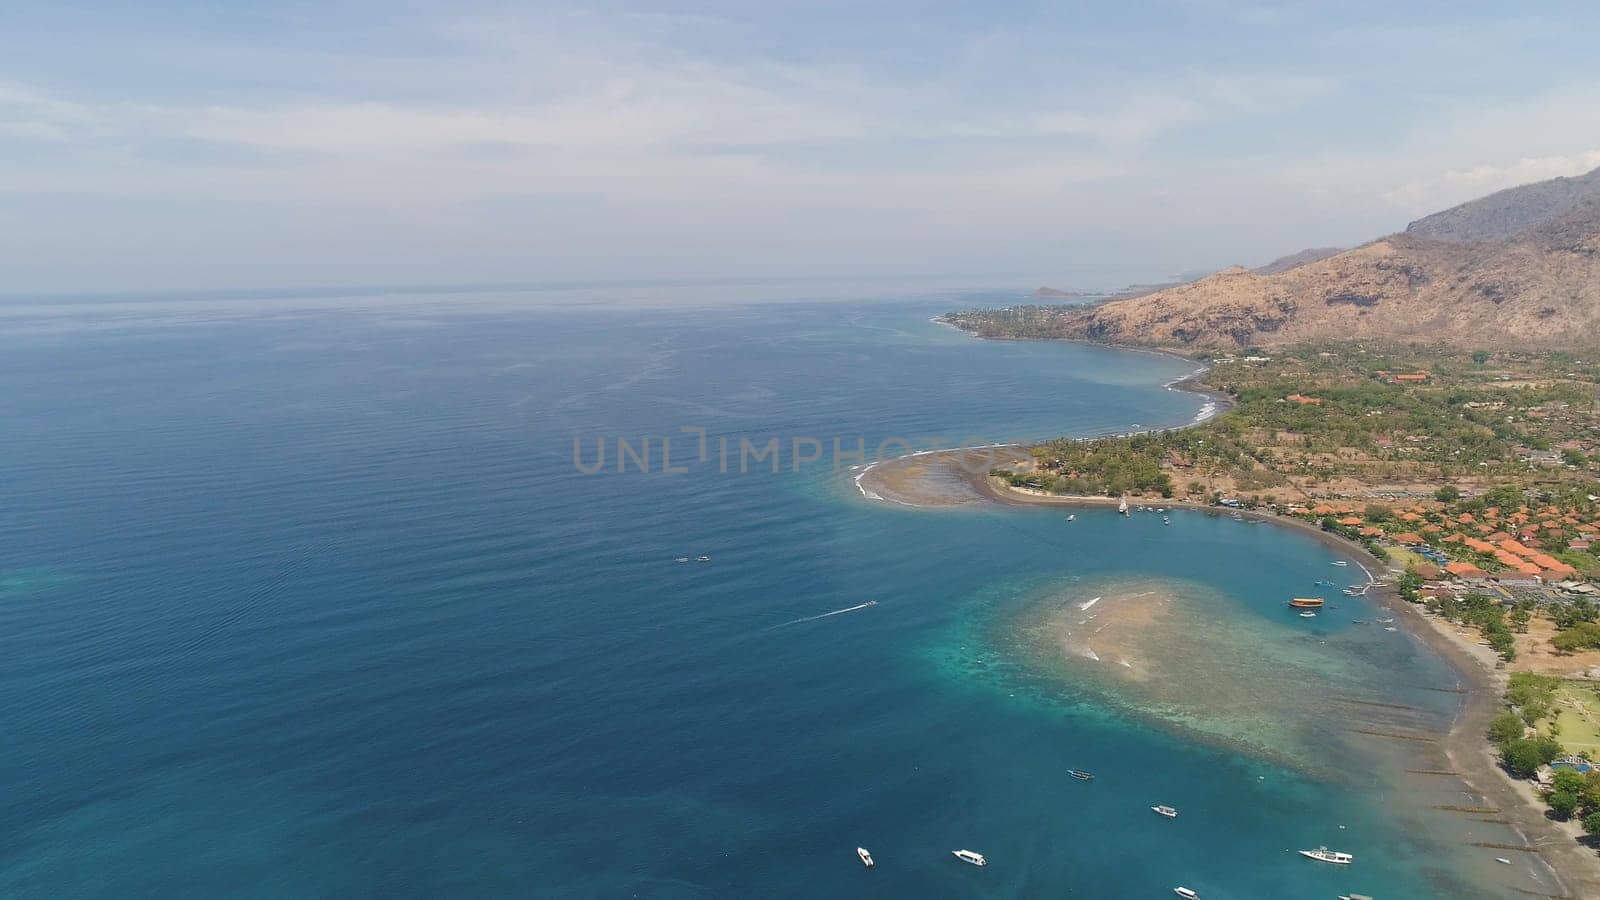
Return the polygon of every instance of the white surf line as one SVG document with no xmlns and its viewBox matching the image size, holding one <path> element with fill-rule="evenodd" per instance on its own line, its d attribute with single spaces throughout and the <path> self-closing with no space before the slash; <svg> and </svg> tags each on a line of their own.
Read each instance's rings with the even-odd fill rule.
<svg viewBox="0 0 1600 900">
<path fill-rule="evenodd" d="M 1355 563 L 1369 579 L 1368 587 L 1378 584 L 1377 580 L 1370 570 L 1362 563 L 1358 559 Z"/>
<path fill-rule="evenodd" d="M 821 614 L 797 619 L 771 626 L 768 630 L 821 619 L 829 617 L 852 612 L 878 605 L 878 601 L 872 600 L 858 605 Z"/>
</svg>

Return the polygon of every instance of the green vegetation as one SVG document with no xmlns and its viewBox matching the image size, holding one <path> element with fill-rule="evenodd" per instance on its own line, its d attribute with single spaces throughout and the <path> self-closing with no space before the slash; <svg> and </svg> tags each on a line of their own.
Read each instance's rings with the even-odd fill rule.
<svg viewBox="0 0 1600 900">
<path fill-rule="evenodd" d="M 1593 685 L 1527 673 L 1512 674 L 1505 699 L 1510 708 L 1495 717 L 1489 724 L 1487 735 L 1498 749 L 1502 764 L 1515 776 L 1527 778 L 1574 748 L 1585 758 L 1600 749 L 1600 733 L 1593 722 L 1600 700 Z M 1600 768 L 1584 774 L 1569 768 L 1556 768 L 1551 774 L 1551 782 L 1545 798 L 1555 816 L 1563 820 L 1580 817 L 1587 833 L 1600 836 Z"/>
<path fill-rule="evenodd" d="M 1056 493 L 1083 495 L 1108 495 L 1156 493 L 1163 497 L 1172 497 L 1174 490 L 1170 475 L 1162 469 L 1163 455 L 1177 442 L 1170 440 L 1170 434 L 1150 434 L 1123 438 L 1114 438 L 1089 441 L 1057 441 L 1034 449 L 1035 458 L 1040 462 L 1041 473 L 1033 475 L 1010 475 L 1009 480 L 1014 486 L 1035 482 Z"/>
<path fill-rule="evenodd" d="M 1600 623 L 1584 622 L 1558 632 L 1551 640 L 1551 644 L 1558 652 L 1569 653 L 1584 649 L 1600 648 Z"/>
<path fill-rule="evenodd" d="M 1508 703 L 1517 710 L 1523 721 L 1530 727 L 1540 720 L 1548 717 L 1555 699 L 1556 691 L 1561 687 L 1561 679 L 1553 677 L 1520 672 L 1510 675 L 1506 698 Z"/>
<path fill-rule="evenodd" d="M 1057 493 L 1234 498 L 1241 504 L 1306 503 L 1355 495 L 1371 507 L 1370 492 L 1385 491 L 1416 500 L 1416 484 L 1432 485 L 1422 497 L 1464 512 L 1498 506 L 1514 510 L 1530 503 L 1560 503 L 1600 513 L 1587 495 L 1600 493 L 1600 444 L 1593 439 L 1600 420 L 1596 397 L 1600 366 L 1559 354 L 1501 354 L 1479 363 L 1470 354 L 1333 344 L 1277 351 L 1275 355 L 1215 359 L 1204 383 L 1236 398 L 1236 405 L 1208 423 L 1189 429 L 1083 441 L 1057 440 L 1034 447 L 1035 469 L 1020 479 Z M 1027 337 L 1026 316 L 1015 311 L 976 311 L 951 317 L 960 326 L 994 336 Z M 1573 567 L 1600 570 L 1600 559 L 1585 550 Z M 1571 533 L 1543 543 L 1546 553 L 1564 552 Z"/>
<path fill-rule="evenodd" d="M 1513 709 L 1499 716 L 1490 723 L 1489 737 L 1497 746 L 1502 764 L 1517 777 L 1531 778 L 1541 766 L 1546 765 L 1562 754 L 1562 745 L 1551 735 L 1527 734 L 1529 728 L 1549 714 L 1560 679 L 1518 672 L 1511 676 L 1506 699 Z"/>
<path fill-rule="evenodd" d="M 1495 652 L 1508 662 L 1515 658 L 1514 636 L 1506 620 L 1507 609 L 1497 601 L 1485 594 L 1472 594 L 1462 598 L 1440 598 L 1434 605 L 1439 615 L 1449 620 L 1476 627 Z"/>
</svg>

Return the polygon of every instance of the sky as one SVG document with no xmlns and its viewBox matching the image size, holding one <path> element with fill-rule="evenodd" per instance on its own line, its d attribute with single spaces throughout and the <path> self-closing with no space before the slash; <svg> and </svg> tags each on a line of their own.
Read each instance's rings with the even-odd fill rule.
<svg viewBox="0 0 1600 900">
<path fill-rule="evenodd" d="M 0 294 L 605 280 L 953 275 L 1095 288 L 1264 261 L 1308 246 L 1351 245 L 1403 228 L 1410 219 L 1503 187 L 1600 167 L 1600 8 L 1593 4 L 1368 3 L 1260 3 L 1207 0 L 1096 3 L 704 2 L 473 3 L 381 2 L 11 2 L 0 26 Z"/>
</svg>

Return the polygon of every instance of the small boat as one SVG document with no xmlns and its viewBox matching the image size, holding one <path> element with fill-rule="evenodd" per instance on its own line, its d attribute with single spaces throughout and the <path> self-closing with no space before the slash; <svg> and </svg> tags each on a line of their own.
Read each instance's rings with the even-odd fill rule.
<svg viewBox="0 0 1600 900">
<path fill-rule="evenodd" d="M 1305 610 L 1299 614 L 1301 618 L 1312 618 L 1316 617 L 1316 612 L 1309 610 Z"/>
<path fill-rule="evenodd" d="M 1174 893 L 1180 897 L 1186 898 L 1186 900 L 1198 900 L 1199 894 L 1191 889 L 1181 886 L 1174 889 Z"/>
<path fill-rule="evenodd" d="M 1291 608 L 1304 609 L 1317 609 L 1325 605 L 1325 600 L 1321 598 L 1293 598 L 1287 603 Z"/>
<path fill-rule="evenodd" d="M 957 858 L 972 865 L 981 867 L 987 865 L 987 861 L 983 855 L 966 849 L 952 851 L 952 854 Z"/>
<path fill-rule="evenodd" d="M 1165 805 L 1151 806 L 1152 811 L 1167 818 L 1177 818 L 1177 810 L 1173 807 Z"/>
<path fill-rule="evenodd" d="M 1353 861 L 1353 854 L 1337 851 L 1332 851 L 1323 846 L 1313 850 L 1298 850 L 1299 854 L 1313 860 L 1340 865 L 1350 865 Z"/>
<path fill-rule="evenodd" d="M 1339 900 L 1373 900 L 1372 896 L 1359 894 L 1351 894 L 1347 895 L 1339 895 Z"/>
<path fill-rule="evenodd" d="M 858 847 L 856 851 L 861 861 L 865 867 L 869 868 L 873 867 L 875 863 L 869 851 L 863 847 Z"/>
<path fill-rule="evenodd" d="M 1496 858 L 1496 862 L 1507 865 L 1512 865 L 1511 861 L 1507 858 L 1499 857 L 1501 858 Z"/>
<path fill-rule="evenodd" d="M 711 558 L 707 555 L 702 555 L 697 557 L 697 561 L 702 562 L 709 562 Z"/>
<path fill-rule="evenodd" d="M 680 557 L 675 560 L 678 563 L 687 563 L 691 560 L 687 557 Z"/>
<path fill-rule="evenodd" d="M 1334 561 L 1330 565 L 1341 567 L 1346 567 L 1350 564 L 1346 561 L 1342 560 Z"/>
<path fill-rule="evenodd" d="M 1171 523 L 1170 518 L 1166 516 L 1163 516 L 1163 525 L 1170 525 Z"/>
<path fill-rule="evenodd" d="M 1396 632 L 1397 628 L 1394 626 L 1386 626 L 1384 630 L 1387 632 Z"/>
<path fill-rule="evenodd" d="M 1119 502 L 1118 511 L 1121 514 L 1125 516 L 1129 516 L 1129 507 L 1126 498 L 1122 497 Z"/>
<path fill-rule="evenodd" d="M 1328 580 L 1319 580 L 1314 582 L 1315 586 L 1324 587 L 1333 587 L 1334 583 Z"/>
<path fill-rule="evenodd" d="M 1075 514 L 1069 514 L 1065 520 L 1069 522 L 1075 522 L 1076 518 Z"/>
<path fill-rule="evenodd" d="M 1094 775 L 1085 771 L 1074 769 L 1069 769 L 1068 771 L 1070 776 L 1076 779 L 1086 781 L 1092 781 L 1095 777 Z"/>
</svg>

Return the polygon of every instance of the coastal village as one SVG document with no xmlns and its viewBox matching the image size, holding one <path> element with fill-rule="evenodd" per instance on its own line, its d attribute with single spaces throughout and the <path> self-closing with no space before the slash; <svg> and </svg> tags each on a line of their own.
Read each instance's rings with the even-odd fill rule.
<svg viewBox="0 0 1600 900">
<path fill-rule="evenodd" d="M 1600 404 L 1600 364 L 1566 354 L 1475 353 L 1332 345 L 1217 357 L 1188 387 L 1231 397 L 1234 405 L 1212 421 L 1177 430 L 1049 442 L 1032 448 L 1031 463 L 990 473 L 997 484 L 1019 492 L 1237 510 L 1236 514 L 1290 518 L 1359 545 L 1383 564 L 1389 585 L 1442 631 L 1495 656 L 1507 706 L 1490 733 L 1506 772 L 1536 785 L 1553 818 L 1568 822 L 1572 836 L 1600 835 L 1600 749 Z"/>
</svg>

